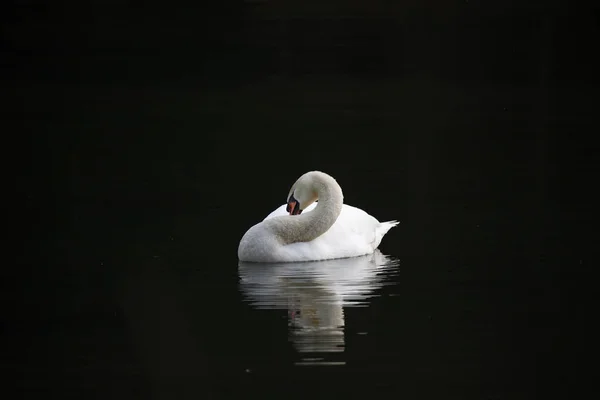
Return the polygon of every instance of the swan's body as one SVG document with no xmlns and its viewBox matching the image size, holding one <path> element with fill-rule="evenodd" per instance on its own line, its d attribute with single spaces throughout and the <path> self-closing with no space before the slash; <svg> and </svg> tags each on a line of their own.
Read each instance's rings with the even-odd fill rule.
<svg viewBox="0 0 600 400">
<path fill-rule="evenodd" d="M 248 230 L 240 242 L 237 255 L 241 261 L 258 262 L 292 262 L 321 260 L 354 257 L 373 253 L 388 230 L 399 223 L 395 221 L 380 222 L 363 210 L 344 204 L 342 190 L 333 177 L 321 172 L 313 171 L 305 174 L 295 183 L 288 197 L 288 203 L 281 206 L 269 214 L 265 219 Z M 288 215 L 288 211 L 298 213 L 307 212 L 301 215 Z"/>
<path fill-rule="evenodd" d="M 343 203 L 341 212 L 333 225 L 323 234 L 312 241 L 292 243 L 281 249 L 286 256 L 285 262 L 291 262 L 293 257 L 299 261 L 322 260 L 360 256 L 372 253 L 379 245 L 383 237 L 397 222 L 386 222 L 382 223 L 361 209 Z M 265 220 L 276 217 L 287 215 L 286 205 L 282 205 L 267 216 Z M 318 203 L 313 203 L 304 212 L 312 212 Z"/>
</svg>

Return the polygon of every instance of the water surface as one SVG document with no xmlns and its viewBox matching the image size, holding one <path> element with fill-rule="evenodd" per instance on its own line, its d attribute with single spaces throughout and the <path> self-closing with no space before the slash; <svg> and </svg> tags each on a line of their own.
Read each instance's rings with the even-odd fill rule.
<svg viewBox="0 0 600 400">
<path fill-rule="evenodd" d="M 399 261 L 383 254 L 378 249 L 374 254 L 353 258 L 297 263 L 251 263 L 239 262 L 240 288 L 246 302 L 258 311 L 282 309 L 287 311 L 289 331 L 288 339 L 293 345 L 298 354 L 295 365 L 345 365 L 346 327 L 345 312 L 348 308 L 368 308 L 371 298 L 380 295 L 379 290 L 384 285 L 393 283 L 394 276 L 398 273 Z M 354 324 L 348 334 L 368 335 L 368 325 Z"/>
</svg>

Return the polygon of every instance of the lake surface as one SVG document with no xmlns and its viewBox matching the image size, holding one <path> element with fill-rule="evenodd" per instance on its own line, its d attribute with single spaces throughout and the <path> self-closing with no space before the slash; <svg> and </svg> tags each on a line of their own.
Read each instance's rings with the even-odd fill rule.
<svg viewBox="0 0 600 400">
<path fill-rule="evenodd" d="M 6 268 L 4 314 L 4 370 L 18 373 L 14 382 L 24 397 L 57 396 L 79 398 L 239 398 L 247 395 L 289 397 L 369 395 L 378 398 L 532 399 L 547 393 L 572 394 L 578 387 L 569 372 L 576 371 L 585 333 L 575 301 L 592 297 L 574 281 L 592 266 L 592 237 L 579 229 L 590 215 L 586 210 L 588 181 L 576 171 L 591 169 L 591 151 L 552 136 L 578 130 L 593 90 L 581 91 L 578 104 L 559 100 L 557 92 L 533 86 L 477 85 L 416 76 L 404 79 L 364 80 L 331 77 L 261 82 L 219 89 L 170 84 L 152 86 L 23 84 L 19 91 L 29 106 L 28 130 L 43 133 L 32 147 L 31 163 L 17 195 L 28 211 L 22 215 L 24 246 L 18 248 L 18 268 Z M 302 173 L 315 168 L 331 173 L 342 186 L 346 203 L 364 209 L 380 220 L 401 221 L 384 238 L 377 254 L 362 258 L 285 266 L 243 265 L 237 259 L 237 245 L 244 232 L 284 202 L 290 186 Z"/>
<path fill-rule="evenodd" d="M 236 252 L 240 234 L 271 211 L 266 205 L 236 208 L 237 190 L 232 188 L 223 208 L 216 202 L 176 207 L 177 200 L 164 196 L 144 203 L 145 195 L 137 196 L 139 207 L 100 207 L 82 200 L 71 208 L 72 223 L 48 238 L 34 276 L 25 277 L 26 291 L 14 296 L 24 307 L 12 313 L 5 327 L 7 337 L 26 341 L 25 350 L 7 347 L 7 365 L 18 365 L 22 374 L 17 384 L 24 393 L 33 397 L 49 393 L 88 398 L 125 397 L 238 397 L 250 392 L 301 398 L 315 391 L 325 395 L 350 396 L 360 390 L 374 393 L 375 397 L 392 395 L 413 398 L 530 398 L 540 391 L 540 376 L 548 376 L 545 367 L 561 349 L 563 336 L 558 317 L 566 303 L 555 291 L 562 265 L 582 266 L 587 260 L 564 240 L 565 219 L 560 227 L 540 213 L 520 203 L 503 202 L 501 190 L 461 196 L 456 193 L 472 189 L 468 184 L 449 190 L 415 191 L 404 197 L 375 188 L 398 179 L 398 174 L 379 170 L 353 174 L 354 183 L 345 192 L 348 203 L 365 208 L 381 220 L 398 218 L 402 223 L 388 232 L 376 254 L 353 259 L 271 266 L 239 263 Z M 280 196 L 264 201 L 277 207 L 294 177 L 287 174 L 288 181 L 273 182 Z M 113 195 L 124 204 L 136 203 L 120 195 Z M 359 188 L 363 184 L 371 189 L 365 192 Z"/>
<path fill-rule="evenodd" d="M 95 2 L 90 8 L 13 4 L 3 14 L 2 92 L 10 97 L 4 120 L 6 172 L 17 187 L 4 190 L 6 224 L 0 309 L 0 365 L 6 397 L 44 399 L 165 399 L 334 398 L 498 400 L 587 398 L 597 382 L 593 372 L 595 272 L 598 264 L 597 227 L 590 221 L 597 214 L 598 146 L 591 140 L 597 132 L 598 65 L 590 38 L 598 37 L 597 11 L 560 2 L 350 2 L 198 1 L 197 8 L 146 4 L 130 8 Z M 310 170 L 323 170 L 338 179 L 347 204 L 361 208 L 382 221 L 399 220 L 373 256 L 302 265 L 243 265 L 237 258 L 237 246 L 244 232 L 282 204 L 297 177 Z"/>
<path fill-rule="evenodd" d="M 384 285 L 393 283 L 399 265 L 398 261 L 385 256 L 378 251 L 372 255 L 348 259 L 301 263 L 272 264 L 239 263 L 240 289 L 244 296 L 244 300 L 255 310 L 286 310 L 289 329 L 288 339 L 298 354 L 298 359 L 294 365 L 345 365 L 345 332 L 352 332 L 356 335 L 368 335 L 368 325 L 348 327 L 345 324 L 345 310 L 352 308 L 364 308 L 369 306 L 371 298 L 376 297 Z M 281 316 L 281 311 L 269 314 Z"/>
</svg>

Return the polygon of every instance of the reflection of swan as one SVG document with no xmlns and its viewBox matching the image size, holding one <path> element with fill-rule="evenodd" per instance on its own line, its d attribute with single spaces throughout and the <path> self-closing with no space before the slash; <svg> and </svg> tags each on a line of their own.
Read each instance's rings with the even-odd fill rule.
<svg viewBox="0 0 600 400">
<path fill-rule="evenodd" d="M 344 314 L 343 307 L 360 305 L 366 301 L 373 291 L 383 286 L 383 278 L 398 266 L 396 261 L 376 250 L 373 254 L 353 258 L 299 263 L 253 263 L 239 262 L 240 289 L 250 304 L 258 309 L 287 309 L 290 327 L 290 339 L 300 353 L 315 352 L 322 353 L 343 351 L 344 342 Z"/>
<path fill-rule="evenodd" d="M 283 279 L 283 288 L 288 291 L 288 315 L 290 330 L 290 338 L 299 352 L 340 352 L 344 350 L 344 314 L 341 297 L 327 286 L 319 283 L 316 279 L 312 278 L 307 279 L 292 277 Z"/>
<path fill-rule="evenodd" d="M 287 205 L 283 205 L 274 211 L 263 221 L 250 228 L 241 239 L 238 250 L 238 256 L 241 261 L 262 262 L 289 262 L 319 260 L 353 257 L 372 253 L 379 245 L 386 232 L 398 223 L 397 221 L 381 222 L 362 210 L 343 203 L 343 194 L 341 188 L 334 178 L 322 172 L 312 171 L 301 176 L 292 187 L 288 195 Z M 310 211 L 301 215 L 302 211 Z"/>
</svg>

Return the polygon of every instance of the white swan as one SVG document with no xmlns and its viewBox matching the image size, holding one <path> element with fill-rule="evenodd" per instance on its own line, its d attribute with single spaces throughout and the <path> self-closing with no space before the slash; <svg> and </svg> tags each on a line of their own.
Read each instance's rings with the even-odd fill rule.
<svg viewBox="0 0 600 400">
<path fill-rule="evenodd" d="M 288 195 L 287 203 L 275 210 L 262 221 L 249 229 L 241 239 L 238 249 L 238 257 L 241 261 L 254 262 L 291 262 L 310 261 L 354 257 L 373 253 L 388 230 L 397 225 L 397 221 L 381 222 L 362 210 L 343 203 L 343 194 L 341 188 L 334 178 L 320 171 L 310 171 L 301 176 L 292 187 Z"/>
</svg>

